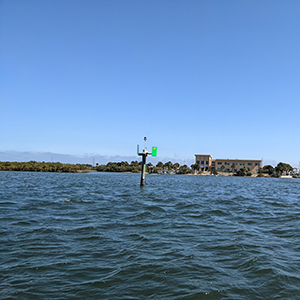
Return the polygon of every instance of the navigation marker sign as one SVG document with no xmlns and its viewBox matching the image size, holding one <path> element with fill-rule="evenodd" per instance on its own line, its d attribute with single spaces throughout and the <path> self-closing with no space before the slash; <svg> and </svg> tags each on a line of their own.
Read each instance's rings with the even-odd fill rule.
<svg viewBox="0 0 300 300">
<path fill-rule="evenodd" d="M 157 147 L 152 147 L 152 153 L 149 153 L 146 146 L 146 142 L 147 138 L 145 136 L 144 139 L 144 147 L 143 152 L 140 153 L 139 150 L 139 145 L 137 145 L 137 154 L 140 156 L 142 156 L 142 168 L 141 177 L 141 181 L 140 185 L 143 186 L 144 186 L 145 182 L 145 178 L 146 162 L 146 157 L 149 155 L 153 155 L 151 156 L 156 157 L 157 155 Z"/>
<path fill-rule="evenodd" d="M 152 147 L 152 157 L 156 157 L 157 155 L 157 147 Z"/>
</svg>

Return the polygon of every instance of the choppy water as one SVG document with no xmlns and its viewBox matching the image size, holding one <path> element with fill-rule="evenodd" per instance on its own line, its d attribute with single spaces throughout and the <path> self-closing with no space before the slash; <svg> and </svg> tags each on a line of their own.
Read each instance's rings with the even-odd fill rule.
<svg viewBox="0 0 300 300">
<path fill-rule="evenodd" d="M 139 185 L 140 175 L 103 173 L 77 174 L 0 172 L 0 207 L 1 211 L 0 254 L 0 299 L 300 299 L 300 205 L 300 179 L 236 178 L 201 176 L 179 176 L 147 175 L 147 186 L 141 189 Z"/>
</svg>

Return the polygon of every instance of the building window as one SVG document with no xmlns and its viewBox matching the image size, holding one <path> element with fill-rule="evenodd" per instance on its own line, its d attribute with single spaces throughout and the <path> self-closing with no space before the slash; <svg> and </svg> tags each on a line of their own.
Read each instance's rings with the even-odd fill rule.
<svg viewBox="0 0 300 300">
<path fill-rule="evenodd" d="M 248 163 L 248 166 L 252 166 L 252 163 Z"/>
<path fill-rule="evenodd" d="M 225 165 L 230 165 L 230 163 L 229 162 L 225 162 Z"/>
<path fill-rule="evenodd" d="M 202 166 L 204 163 L 204 161 L 201 161 Z"/>
<path fill-rule="evenodd" d="M 206 165 L 210 164 L 208 163 L 210 162 L 206 161 Z"/>
<path fill-rule="evenodd" d="M 199 165 L 200 163 L 200 161 L 195 162 Z"/>
<path fill-rule="evenodd" d="M 245 163 L 240 163 L 240 165 L 245 165 Z"/>
<path fill-rule="evenodd" d="M 260 163 L 255 163 L 255 166 L 260 166 Z"/>
<path fill-rule="evenodd" d="M 215 166 L 215 162 L 212 162 L 212 166 Z"/>
<path fill-rule="evenodd" d="M 218 165 L 222 165 L 222 162 L 218 162 Z"/>
</svg>

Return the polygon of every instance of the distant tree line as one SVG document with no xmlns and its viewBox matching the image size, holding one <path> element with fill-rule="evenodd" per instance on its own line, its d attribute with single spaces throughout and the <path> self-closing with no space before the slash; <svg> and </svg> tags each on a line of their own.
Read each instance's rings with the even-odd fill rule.
<svg viewBox="0 0 300 300">
<path fill-rule="evenodd" d="M 127 161 L 123 161 L 121 162 L 109 162 L 105 165 L 97 165 L 96 170 L 100 172 L 131 172 L 136 173 L 141 172 L 141 165 L 142 163 L 137 161 L 133 161 L 129 164 Z"/>
<path fill-rule="evenodd" d="M 105 165 L 98 165 L 96 166 L 96 170 L 100 172 L 130 172 L 137 173 L 141 172 L 141 168 L 142 162 L 134 161 L 133 161 L 129 164 L 128 162 L 124 161 L 120 162 L 110 162 Z M 181 167 L 179 163 L 174 163 L 174 164 L 170 161 L 164 163 L 160 161 L 155 166 L 151 163 L 146 164 L 146 172 L 150 173 L 165 172 L 169 172 L 171 171 L 178 174 L 186 174 L 191 173 L 191 169 L 186 165 L 184 163 Z"/>
<path fill-rule="evenodd" d="M 251 174 L 250 169 L 249 167 L 245 167 L 244 165 L 244 167 L 237 171 L 237 170 L 235 171 L 234 176 L 252 176 L 252 172 Z"/>
<path fill-rule="evenodd" d="M 89 171 L 93 169 L 93 166 L 88 164 L 65 164 L 58 162 L 42 162 L 30 161 L 28 162 L 0 162 L 0 171 L 21 171 L 44 172 L 68 172 L 75 173 L 80 172 Z"/>
<path fill-rule="evenodd" d="M 284 172 L 288 174 L 288 173 L 293 171 L 294 168 L 288 164 L 280 162 L 281 163 L 278 163 L 276 167 L 274 167 L 270 165 L 265 165 L 261 170 L 260 168 L 260 173 L 267 174 L 273 177 L 280 177 L 282 176 Z"/>
<path fill-rule="evenodd" d="M 259 169 L 258 173 L 258 177 L 265 177 L 266 175 L 272 177 L 281 177 L 284 173 L 288 174 L 293 171 L 294 168 L 288 164 L 280 162 L 276 167 L 270 166 L 272 165 L 267 165 L 262 168 Z M 232 169 L 225 172 L 229 173 L 232 173 L 232 175 L 237 176 L 252 176 L 252 171 L 251 173 L 250 168 L 245 166 L 239 170 L 236 169 L 236 165 L 232 163 L 231 168 Z M 199 172 L 201 167 L 197 164 L 193 164 L 192 166 L 191 164 L 191 170 L 195 172 Z M 213 169 L 212 169 L 211 173 L 215 175 L 219 174 L 218 173 L 217 170 Z M 223 164 L 221 168 L 223 173 L 225 168 L 225 167 Z M 300 176 L 294 175 L 292 176 L 295 177 L 300 177 Z"/>
<path fill-rule="evenodd" d="M 273 177 L 281 177 L 285 171 L 286 174 L 289 174 L 289 172 L 292 172 L 294 168 L 288 164 L 280 162 L 281 163 L 278 163 L 276 167 L 274 167 L 270 165 L 265 165 L 264 167 L 259 169 L 258 173 L 258 177 L 265 177 L 265 175 L 267 175 Z M 250 176 L 253 174 L 250 172 L 250 168 L 246 167 L 244 167 L 239 170 L 233 169 L 232 168 L 232 173 L 233 172 L 235 176 Z M 234 168 L 233 166 L 231 167 Z"/>
<path fill-rule="evenodd" d="M 34 161 L 24 162 L 0 162 L 0 171 L 21 171 L 44 172 L 69 172 L 73 173 L 94 171 L 103 172 L 125 172 L 140 173 L 142 162 L 133 161 L 129 164 L 127 161 L 117 162 L 110 162 L 105 165 L 100 165 L 97 163 L 95 168 L 90 164 L 65 164 L 58 162 L 38 162 Z M 186 164 L 182 165 L 178 163 L 173 163 L 170 161 L 164 163 L 160 161 L 155 166 L 151 163 L 146 164 L 146 172 L 151 173 L 167 173 L 171 172 L 175 174 L 186 174 L 202 172 L 198 164 L 192 164 L 189 168 Z M 262 168 L 259 169 L 258 176 L 261 177 L 269 176 L 274 177 L 281 177 L 284 173 L 288 174 L 293 171 L 293 167 L 288 164 L 280 162 L 276 167 L 270 165 L 266 165 Z M 252 174 L 249 168 L 245 167 L 237 171 L 236 166 L 232 165 L 231 173 L 235 176 L 251 176 Z M 210 173 L 217 175 L 218 173 L 214 168 Z"/>
</svg>

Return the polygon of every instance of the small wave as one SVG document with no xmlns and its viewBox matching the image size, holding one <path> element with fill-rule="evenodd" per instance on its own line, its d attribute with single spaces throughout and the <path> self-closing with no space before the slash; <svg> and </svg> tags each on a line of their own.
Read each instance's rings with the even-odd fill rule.
<svg viewBox="0 0 300 300">
<path fill-rule="evenodd" d="M 148 217 L 152 215 L 151 212 L 147 211 L 148 212 L 142 212 L 136 215 L 134 216 L 138 218 Z"/>
<path fill-rule="evenodd" d="M 79 240 L 85 241 L 94 240 L 101 240 L 103 237 L 99 235 L 94 235 L 90 236 L 86 236 L 78 238 L 76 239 Z"/>
<path fill-rule="evenodd" d="M 202 214 L 189 214 L 188 217 L 196 219 L 201 219 L 205 216 Z"/>
<path fill-rule="evenodd" d="M 133 233 L 135 234 L 130 234 L 129 236 L 135 240 L 138 241 L 149 241 L 149 239 L 141 235 L 137 234 Z"/>
<path fill-rule="evenodd" d="M 149 211 L 142 211 L 144 212 L 136 213 L 126 217 L 125 219 L 128 220 L 133 220 L 137 219 L 150 218 L 152 215 L 153 214 Z"/>
<path fill-rule="evenodd" d="M 198 204 L 192 203 L 181 202 L 177 203 L 175 207 L 177 208 L 175 209 L 181 209 L 179 210 L 188 209 L 194 210 L 198 208 L 199 206 Z"/>
<path fill-rule="evenodd" d="M 11 205 L 15 205 L 19 203 L 15 201 L 3 201 L 3 197 L 2 200 L 0 204 L 0 206 L 10 205 L 9 206 Z"/>
<path fill-rule="evenodd" d="M 161 212 L 166 212 L 166 210 L 159 206 L 155 205 L 150 205 L 152 206 L 148 206 L 146 209 L 150 211 Z"/>
<path fill-rule="evenodd" d="M 208 212 L 208 213 L 216 215 L 226 215 L 227 213 L 225 211 L 218 209 L 214 210 L 212 210 Z"/>
<path fill-rule="evenodd" d="M 89 231 L 93 231 L 97 229 L 97 227 L 93 226 L 82 226 L 84 227 L 80 227 L 70 230 L 68 230 L 72 232 L 79 233 Z"/>
<path fill-rule="evenodd" d="M 67 198 L 69 199 L 63 199 L 62 202 L 70 202 L 71 200 L 71 198 Z"/>
<path fill-rule="evenodd" d="M 251 258 L 244 262 L 239 266 L 240 269 L 245 271 L 247 270 L 248 272 L 251 267 L 251 269 L 253 268 L 253 264 L 258 260 L 258 257 L 253 257 L 255 258 Z"/>
<path fill-rule="evenodd" d="M 261 266 L 260 268 L 260 265 L 257 269 L 256 271 L 255 269 L 255 273 L 261 275 L 267 275 L 274 274 L 275 276 L 276 272 L 274 272 L 274 269 L 270 267 L 266 268 L 265 266 Z"/>
<path fill-rule="evenodd" d="M 21 221 L 17 222 L 11 224 L 13 225 L 18 225 L 25 226 L 32 225 L 32 222 L 36 222 L 35 223 L 38 221 Z"/>
</svg>

